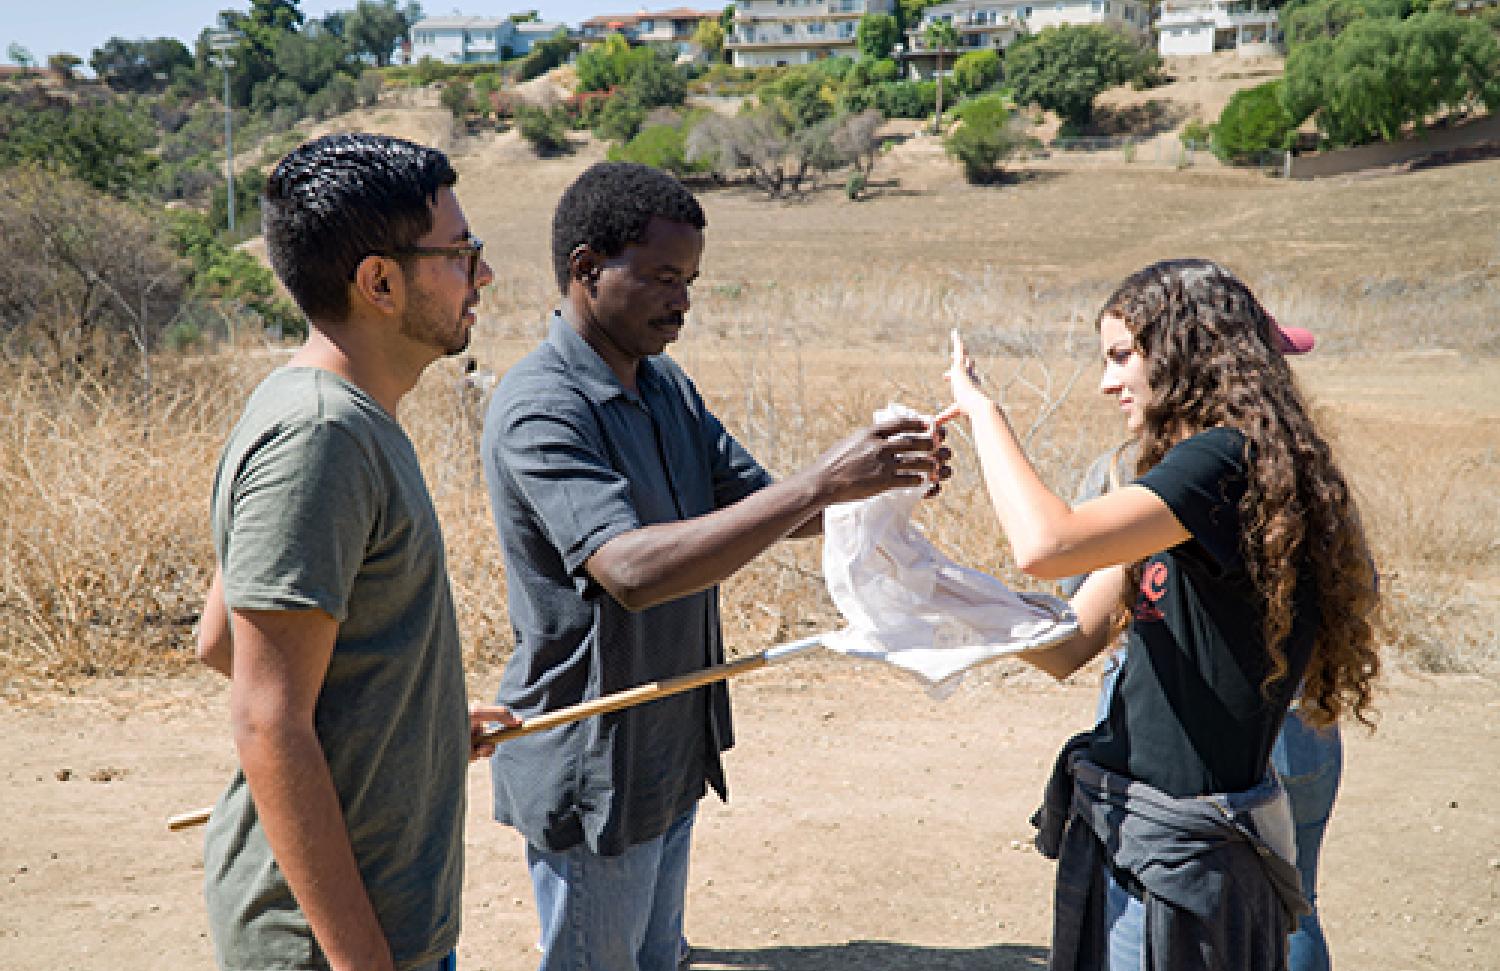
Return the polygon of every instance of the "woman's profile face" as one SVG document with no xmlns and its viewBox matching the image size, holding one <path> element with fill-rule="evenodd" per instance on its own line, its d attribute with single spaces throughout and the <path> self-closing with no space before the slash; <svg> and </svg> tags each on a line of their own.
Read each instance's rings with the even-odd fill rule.
<svg viewBox="0 0 1500 971">
<path fill-rule="evenodd" d="M 1132 435 L 1139 434 L 1144 423 L 1144 409 L 1151 399 L 1145 359 L 1136 346 L 1134 336 L 1121 318 L 1110 314 L 1101 318 L 1099 330 L 1100 347 L 1104 365 L 1099 388 L 1102 393 L 1115 396 L 1124 415 L 1127 432 Z"/>
</svg>

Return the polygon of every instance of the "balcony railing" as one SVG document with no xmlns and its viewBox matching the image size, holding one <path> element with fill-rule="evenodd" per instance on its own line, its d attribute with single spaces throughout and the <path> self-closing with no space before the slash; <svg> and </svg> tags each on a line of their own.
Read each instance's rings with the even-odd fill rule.
<svg viewBox="0 0 1500 971">
<path fill-rule="evenodd" d="M 735 47 L 806 47 L 852 45 L 857 41 L 854 33 L 842 34 L 832 31 L 817 34 L 801 33 L 789 35 L 778 33 L 732 33 L 726 39 L 726 46 Z"/>
</svg>

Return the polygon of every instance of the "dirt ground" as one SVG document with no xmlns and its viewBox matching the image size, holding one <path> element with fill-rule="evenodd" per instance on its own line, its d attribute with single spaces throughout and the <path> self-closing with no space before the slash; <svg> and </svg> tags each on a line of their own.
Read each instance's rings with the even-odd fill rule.
<svg viewBox="0 0 1500 971">
<path fill-rule="evenodd" d="M 937 703 L 905 676 L 833 656 L 810 656 L 746 676 L 735 687 L 739 744 L 728 756 L 732 799 L 703 803 L 689 894 L 688 931 L 699 971 L 829 971 L 852 968 L 940 971 L 1018 971 L 1046 966 L 1052 866 L 1031 848 L 1028 822 L 1056 746 L 1092 712 L 1093 674 L 1063 685 L 998 668 L 976 671 L 954 697 Z M 213 802 L 232 769 L 224 687 L 207 677 L 91 685 L 74 694 L 12 698 L 0 717 L 0 967 L 13 971 L 64 969 L 135 971 L 212 966 L 201 897 L 201 831 L 171 834 L 163 823 L 169 814 Z M 1322 909 L 1339 967 L 1361 971 L 1494 971 L 1500 961 L 1500 799 L 1500 695 L 1492 678 L 1401 676 L 1389 682 L 1378 732 L 1346 731 L 1346 776 L 1325 851 Z M 459 965 L 469 971 L 508 971 L 532 965 L 535 925 L 518 837 L 489 820 L 488 774 L 476 766 L 469 775 L 468 872 Z M 472 673 L 473 691 L 491 691 L 495 672 Z"/>
</svg>

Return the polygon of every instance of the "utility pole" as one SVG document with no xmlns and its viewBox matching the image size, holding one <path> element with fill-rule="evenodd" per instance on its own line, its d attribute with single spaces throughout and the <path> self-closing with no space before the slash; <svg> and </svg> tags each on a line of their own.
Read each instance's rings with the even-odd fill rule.
<svg viewBox="0 0 1500 971">
<path fill-rule="evenodd" d="M 227 229 L 231 234 L 235 231 L 236 201 L 234 179 L 232 125 L 232 107 L 230 103 L 230 70 L 235 64 L 229 52 L 238 44 L 241 35 L 236 31 L 212 31 L 208 36 L 209 46 L 218 56 L 223 73 L 224 83 L 223 92 L 226 159 L 225 167 L 226 177 Z"/>
</svg>

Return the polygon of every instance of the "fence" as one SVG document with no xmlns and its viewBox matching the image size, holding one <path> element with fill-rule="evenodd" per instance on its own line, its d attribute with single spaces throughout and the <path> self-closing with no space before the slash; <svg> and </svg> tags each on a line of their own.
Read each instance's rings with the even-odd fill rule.
<svg viewBox="0 0 1500 971">
<path fill-rule="evenodd" d="M 1167 167 L 1182 169 L 1203 165 L 1216 167 L 1222 164 L 1212 153 L 1207 142 L 1163 135 L 1147 138 L 1132 136 L 1086 136 L 1058 137 L 1031 151 L 1029 158 L 1033 160 L 1055 160 L 1077 165 L 1101 165 L 1137 164 L 1147 167 Z M 1286 177 L 1288 170 L 1288 154 L 1281 151 L 1259 153 L 1249 158 L 1235 161 L 1236 167 L 1260 169 L 1270 176 Z"/>
</svg>

